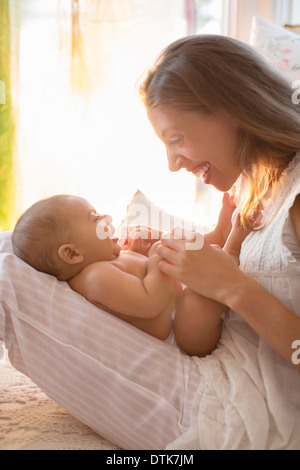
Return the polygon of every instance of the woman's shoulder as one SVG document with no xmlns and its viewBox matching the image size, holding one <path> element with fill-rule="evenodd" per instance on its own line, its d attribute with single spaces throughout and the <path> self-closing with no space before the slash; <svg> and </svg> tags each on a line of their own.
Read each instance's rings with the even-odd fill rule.
<svg viewBox="0 0 300 470">
<path fill-rule="evenodd" d="M 294 156 L 291 161 L 290 161 L 286 170 L 287 173 L 292 173 L 300 171 L 300 150 L 297 152 L 296 152 Z"/>
<path fill-rule="evenodd" d="M 300 218 L 298 196 L 300 193 L 300 150 L 291 161 L 287 168 L 283 173 L 280 179 L 278 199 L 279 204 L 282 205 L 288 206 L 287 208 L 289 209 L 295 205 L 295 211 L 299 213 Z"/>
<path fill-rule="evenodd" d="M 290 210 L 290 214 L 291 220 L 293 224 L 296 235 L 299 242 L 300 244 L 300 193 L 298 193 Z"/>
<path fill-rule="evenodd" d="M 271 218 L 279 212 L 285 212 L 289 211 L 294 204 L 297 197 L 300 192 L 300 151 L 295 156 L 290 162 L 287 168 L 283 172 L 278 183 L 274 189 L 274 191 L 269 201 L 268 207 L 267 213 L 269 210 Z"/>
</svg>

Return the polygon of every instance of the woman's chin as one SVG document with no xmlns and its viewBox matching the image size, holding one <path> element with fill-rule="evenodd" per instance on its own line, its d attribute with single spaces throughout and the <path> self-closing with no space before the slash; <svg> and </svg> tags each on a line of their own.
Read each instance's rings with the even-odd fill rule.
<svg viewBox="0 0 300 470">
<path fill-rule="evenodd" d="M 217 190 L 221 192 L 225 192 L 230 191 L 235 182 L 235 181 L 233 182 L 215 181 L 212 179 L 206 184 L 208 184 L 212 186 Z"/>
</svg>

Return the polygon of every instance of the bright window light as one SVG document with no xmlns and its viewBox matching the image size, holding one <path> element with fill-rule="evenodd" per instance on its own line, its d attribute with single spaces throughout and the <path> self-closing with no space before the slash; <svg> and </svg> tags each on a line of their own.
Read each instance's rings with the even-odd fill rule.
<svg viewBox="0 0 300 470">
<path fill-rule="evenodd" d="M 129 202 L 138 188 L 152 200 L 166 210 L 178 216 L 187 218 L 204 225 L 214 222 L 219 208 L 220 195 L 206 192 L 200 204 L 195 204 L 196 184 L 195 177 L 183 171 L 176 173 L 169 172 L 164 148 L 153 132 L 137 93 L 135 86 L 137 80 L 163 48 L 174 40 L 187 34 L 186 6 L 184 0 L 125 0 L 79 1 L 79 21 L 80 41 L 78 58 L 83 86 L 75 94 L 71 84 L 72 32 L 72 19 L 71 0 L 28 0 L 19 3 L 20 39 L 17 101 L 18 105 L 17 114 L 19 173 L 19 213 L 37 200 L 58 193 L 76 194 L 86 198 L 101 212 L 110 213 L 117 225 L 121 222 Z M 197 30 L 219 32 L 222 0 L 204 1 L 197 2 L 198 14 L 203 16 L 203 21 L 197 24 Z"/>
</svg>

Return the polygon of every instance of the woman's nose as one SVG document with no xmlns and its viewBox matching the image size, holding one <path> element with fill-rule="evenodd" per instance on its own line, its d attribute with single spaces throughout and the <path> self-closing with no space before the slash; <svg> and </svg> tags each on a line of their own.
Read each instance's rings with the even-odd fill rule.
<svg viewBox="0 0 300 470">
<path fill-rule="evenodd" d="M 176 172 L 183 168 L 184 168 L 184 157 L 183 157 L 179 155 L 167 153 L 168 162 L 169 170 L 173 172 Z"/>
</svg>

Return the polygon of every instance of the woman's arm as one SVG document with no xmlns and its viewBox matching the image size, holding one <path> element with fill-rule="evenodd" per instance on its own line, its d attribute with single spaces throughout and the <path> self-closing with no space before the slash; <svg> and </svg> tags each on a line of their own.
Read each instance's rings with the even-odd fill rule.
<svg viewBox="0 0 300 470">
<path fill-rule="evenodd" d="M 242 316 L 245 320 L 267 343 L 292 365 L 300 370 L 300 365 L 293 364 L 292 359 L 293 350 L 292 345 L 295 340 L 300 340 L 300 318 L 298 317 L 256 282 L 245 275 L 236 265 L 229 255 L 222 250 L 209 245 L 206 240 L 202 249 L 195 251 L 188 251 L 184 250 L 185 240 L 168 239 L 163 241 L 163 246 L 158 248 L 158 253 L 164 260 L 159 264 L 162 271 L 180 281 L 203 296 L 214 299 L 226 305 Z"/>
<path fill-rule="evenodd" d="M 263 287 L 243 274 L 240 278 L 235 290 L 231 289 L 224 298 L 227 305 L 242 316 L 245 320 L 268 344 L 293 366 L 300 370 L 300 364 L 294 364 L 292 360 L 293 351 L 293 344 L 296 340 L 300 340 L 300 318 L 294 313 L 286 307 L 277 299 L 266 291 Z"/>
</svg>

